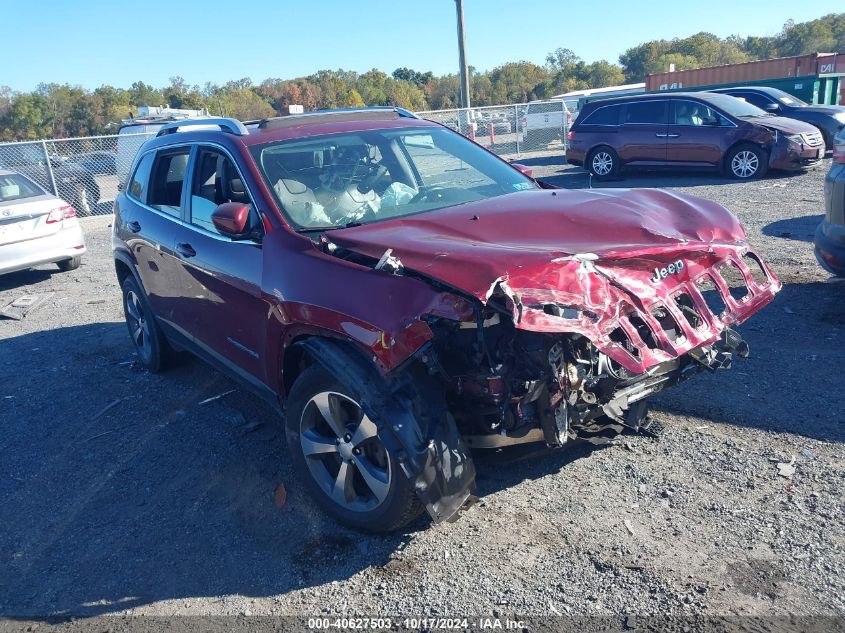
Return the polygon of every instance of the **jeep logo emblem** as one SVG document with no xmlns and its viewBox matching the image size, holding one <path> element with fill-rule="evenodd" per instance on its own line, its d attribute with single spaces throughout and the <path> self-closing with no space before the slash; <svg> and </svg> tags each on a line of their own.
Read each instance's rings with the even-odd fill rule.
<svg viewBox="0 0 845 633">
<path fill-rule="evenodd" d="M 656 284 L 659 283 L 668 276 L 678 274 L 684 269 L 684 264 L 682 260 L 678 260 L 662 268 L 656 268 L 655 267 L 653 277 L 649 278 L 651 282 Z"/>
</svg>

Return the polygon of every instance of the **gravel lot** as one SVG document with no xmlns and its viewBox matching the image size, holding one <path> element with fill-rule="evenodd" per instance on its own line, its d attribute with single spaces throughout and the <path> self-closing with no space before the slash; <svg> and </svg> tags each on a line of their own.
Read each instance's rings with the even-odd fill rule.
<svg viewBox="0 0 845 633">
<path fill-rule="evenodd" d="M 716 200 L 741 217 L 753 243 L 773 266 L 786 286 L 775 302 L 742 328 L 753 355 L 730 371 L 701 376 L 659 396 L 654 413 L 667 429 L 659 441 L 627 434 L 616 444 L 599 450 L 577 445 L 558 452 L 507 452 L 478 456 L 478 502 L 455 523 L 432 527 L 425 516 L 406 532 L 373 538 L 348 531 L 323 518 L 293 480 L 279 421 L 270 409 L 204 364 L 190 359 L 164 375 L 151 375 L 135 367 L 109 251 L 109 216 L 83 219 L 90 251 L 79 270 L 61 274 L 52 266 L 0 277 L 0 305 L 26 293 L 46 298 L 22 321 L 0 320 L 0 526 L 0 615 L 8 616 L 329 614 L 385 616 L 530 615 L 624 616 L 793 615 L 845 615 L 845 451 L 843 370 L 845 366 L 845 283 L 829 283 L 812 256 L 812 234 L 823 212 L 824 165 L 807 173 L 738 184 L 708 175 L 637 175 L 601 186 L 661 186 Z M 586 186 L 587 174 L 549 157 L 520 161 L 534 166 L 537 175 L 569 188 Z M 287 503 L 278 509 L 273 493 L 281 483 L 288 489 Z M 795 461 L 792 478 L 779 477 L 777 463 Z M 204 405 L 200 401 L 233 389 L 233 393 Z"/>
</svg>

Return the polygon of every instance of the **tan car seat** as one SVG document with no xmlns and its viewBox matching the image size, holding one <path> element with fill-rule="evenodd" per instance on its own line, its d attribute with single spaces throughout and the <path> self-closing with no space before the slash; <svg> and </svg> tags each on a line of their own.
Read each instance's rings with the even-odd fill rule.
<svg viewBox="0 0 845 633">
<path fill-rule="evenodd" d="M 325 212 L 324 208 L 317 200 L 313 191 L 300 181 L 284 178 L 278 180 L 274 187 L 284 209 L 297 224 L 307 227 L 312 226 L 329 226 L 333 224 Z"/>
</svg>

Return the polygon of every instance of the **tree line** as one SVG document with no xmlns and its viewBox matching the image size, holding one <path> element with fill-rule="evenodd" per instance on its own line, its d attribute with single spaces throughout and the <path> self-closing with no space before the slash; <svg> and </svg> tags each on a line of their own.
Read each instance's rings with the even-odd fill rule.
<svg viewBox="0 0 845 633">
<path fill-rule="evenodd" d="M 204 86 L 188 85 L 182 77 L 174 76 L 166 87 L 154 87 L 139 81 L 126 88 L 104 85 L 91 91 L 70 84 L 42 83 L 30 92 L 18 92 L 7 86 L 0 87 L 0 141 L 83 136 L 115 133 L 121 121 L 144 105 L 167 105 L 175 108 L 206 109 L 213 114 L 230 116 L 245 120 L 276 116 L 291 104 L 301 104 L 306 110 L 371 105 L 394 105 L 414 111 L 456 108 L 460 103 L 460 82 L 457 73 L 440 76 L 407 68 L 398 68 L 389 75 L 375 68 L 364 73 L 341 70 L 322 70 L 308 76 L 294 79 L 269 78 L 255 85 L 248 77 L 220 85 L 208 83 Z M 643 81 L 647 74 L 666 71 L 671 63 L 679 70 L 817 52 L 845 52 L 845 12 L 798 24 L 788 21 L 776 36 L 720 38 L 705 31 L 685 38 L 650 41 L 624 51 L 616 64 L 603 60 L 587 63 L 569 49 L 559 48 L 548 55 L 543 65 L 527 61 L 510 62 L 482 73 L 471 67 L 471 99 L 474 106 L 516 103 L 547 98 L 570 91 Z"/>
</svg>

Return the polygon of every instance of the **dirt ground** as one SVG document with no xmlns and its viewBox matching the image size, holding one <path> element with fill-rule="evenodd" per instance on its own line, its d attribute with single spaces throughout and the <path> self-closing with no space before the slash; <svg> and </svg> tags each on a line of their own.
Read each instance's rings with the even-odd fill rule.
<svg viewBox="0 0 845 633">
<path fill-rule="evenodd" d="M 624 625 L 636 617 L 783 616 L 845 616 L 845 425 L 845 328 L 845 283 L 830 283 L 812 256 L 812 234 L 822 214 L 825 164 L 813 171 L 739 184 L 710 175 L 642 174 L 599 186 L 660 186 L 716 200 L 741 217 L 752 243 L 774 267 L 785 286 L 774 302 L 741 328 L 753 354 L 729 371 L 698 377 L 657 397 L 654 416 L 667 428 L 660 440 L 626 434 L 613 446 L 595 449 L 579 445 L 558 451 L 509 451 L 478 455 L 478 502 L 453 523 L 433 527 L 425 516 L 402 533 L 369 537 L 338 527 L 315 509 L 293 478 L 277 414 L 200 361 L 189 360 L 163 375 L 151 375 L 135 366 L 110 255 L 110 216 L 83 219 L 89 250 L 80 270 L 62 274 L 53 266 L 0 277 L 0 305 L 26 293 L 45 300 L 22 321 L 0 320 L 0 616 L 37 620 L 49 616 L 145 615 L 252 615 L 441 617 L 472 616 L 606 616 Z M 536 175 L 568 188 L 588 187 L 586 173 L 549 157 L 519 161 L 534 166 Z M 273 501 L 278 485 L 285 485 L 288 499 L 281 509 Z M 794 475 L 779 476 L 778 463 L 793 463 Z M 204 405 L 204 398 L 228 394 Z"/>
</svg>

